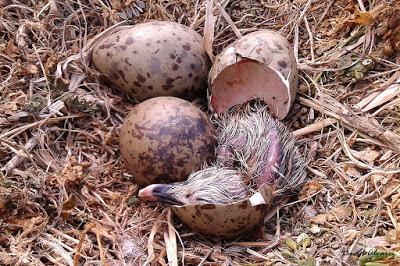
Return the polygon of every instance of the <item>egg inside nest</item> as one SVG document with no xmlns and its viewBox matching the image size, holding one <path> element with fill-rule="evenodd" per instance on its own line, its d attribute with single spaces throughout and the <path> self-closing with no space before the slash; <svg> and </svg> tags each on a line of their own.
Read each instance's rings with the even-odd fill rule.
<svg viewBox="0 0 400 266">
<path fill-rule="evenodd" d="M 208 163 L 213 160 L 215 145 L 214 129 L 208 117 L 200 109 L 190 102 L 180 98 L 163 96 L 149 99 L 137 105 L 130 111 L 121 128 L 120 137 L 120 152 L 128 170 L 133 176 L 135 180 L 138 184 L 165 183 L 185 180 L 191 172 L 199 170 L 203 164 Z"/>
<path fill-rule="evenodd" d="M 149 21 L 134 25 L 117 27 L 112 33 L 96 42 L 92 52 L 92 61 L 94 68 L 104 76 L 109 83 L 134 98 L 140 101 L 159 96 L 172 96 L 192 100 L 205 92 L 207 84 L 207 77 L 211 63 L 202 45 L 202 36 L 192 29 L 179 23 L 166 21 Z"/>
</svg>

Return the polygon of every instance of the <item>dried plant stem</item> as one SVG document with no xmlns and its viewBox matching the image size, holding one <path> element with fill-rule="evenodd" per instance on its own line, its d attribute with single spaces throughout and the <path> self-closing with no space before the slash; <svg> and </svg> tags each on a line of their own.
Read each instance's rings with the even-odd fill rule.
<svg viewBox="0 0 400 266">
<path fill-rule="evenodd" d="M 109 265 L 106 260 L 104 251 L 101 241 L 101 239 L 98 228 L 96 228 L 96 238 L 100 253 L 100 257 L 102 262 L 102 265 L 107 266 Z"/>
<path fill-rule="evenodd" d="M 214 1 L 216 6 L 221 13 L 222 15 L 228 23 L 231 28 L 234 32 L 238 38 L 242 37 L 242 35 L 239 30 L 235 24 L 232 20 L 231 18 L 222 7 L 218 1 L 216 0 L 212 0 Z"/>
<path fill-rule="evenodd" d="M 86 225 L 84 230 L 81 234 L 79 239 L 79 243 L 75 250 L 75 253 L 73 261 L 74 262 L 74 266 L 78 266 L 79 264 L 79 259 L 81 254 L 80 251 L 82 247 L 84 239 L 88 232 L 88 231 L 93 230 L 91 229 L 95 227 L 95 224 L 93 223 L 89 223 L 91 224 Z"/>
<path fill-rule="evenodd" d="M 314 46 L 313 35 L 309 26 L 309 24 L 306 16 L 304 16 L 304 22 L 309 36 L 310 48 L 311 57 L 311 61 L 313 64 L 315 60 L 314 51 Z"/>
<path fill-rule="evenodd" d="M 11 172 L 14 168 L 18 167 L 26 158 L 30 156 L 30 152 L 37 144 L 37 140 L 36 136 L 34 136 L 30 138 L 22 149 L 18 151 L 12 159 L 8 161 L 6 165 L 2 168 L 1 167 L 1 171 L 5 171 L 7 173 Z M 1 138 L 0 141 L 1 143 Z"/>
<path fill-rule="evenodd" d="M 169 208 L 167 214 L 168 232 L 164 232 L 164 239 L 166 243 L 166 252 L 169 264 L 169 265 L 174 266 L 178 266 L 177 247 L 176 237 L 174 228 L 172 222 L 173 222 L 172 217 L 172 213 L 170 209 Z"/>
<path fill-rule="evenodd" d="M 361 131 L 362 132 L 384 144 L 387 148 L 397 153 L 400 153 L 400 136 L 388 130 L 383 129 L 375 119 L 373 118 L 360 117 L 354 114 L 348 109 L 338 103 L 334 104 L 329 104 L 326 102 L 322 103 L 315 99 L 311 100 L 305 98 L 301 98 L 300 101 L 303 105 L 307 106 L 316 110 L 323 114 L 328 115 L 333 117 L 339 121 L 344 123 L 355 130 Z"/>
<path fill-rule="evenodd" d="M 293 131 L 292 134 L 297 137 L 303 136 L 308 134 L 322 129 L 335 123 L 336 123 L 337 120 L 333 118 L 326 118 L 326 119 L 314 123 L 309 125 L 306 127 Z"/>
<path fill-rule="evenodd" d="M 87 116 L 85 115 L 71 115 L 69 116 L 60 117 L 54 118 L 50 118 L 39 121 L 29 124 L 19 127 L 4 133 L 0 135 L 0 139 L 4 139 L 7 138 L 11 139 L 17 136 L 27 130 L 41 126 L 46 125 L 57 123 L 64 120 L 76 118 L 81 118 Z"/>
</svg>

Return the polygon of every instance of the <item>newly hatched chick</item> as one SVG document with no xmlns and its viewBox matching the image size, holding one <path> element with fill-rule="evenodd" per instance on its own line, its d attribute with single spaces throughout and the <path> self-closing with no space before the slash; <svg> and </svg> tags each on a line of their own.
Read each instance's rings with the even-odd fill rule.
<svg viewBox="0 0 400 266">
<path fill-rule="evenodd" d="M 269 184 L 277 183 L 278 188 L 277 195 L 289 193 L 294 191 L 302 185 L 306 178 L 306 161 L 301 155 L 295 143 L 295 139 L 284 124 L 274 118 L 270 115 L 266 106 L 262 101 L 251 101 L 235 107 L 217 122 L 219 125 L 217 155 L 217 162 L 223 166 L 238 167 L 247 177 L 247 182 L 252 184 L 251 187 L 256 189 L 264 183 Z"/>
<path fill-rule="evenodd" d="M 140 190 L 138 196 L 151 201 L 156 201 L 172 205 L 178 205 L 201 204 L 209 203 L 216 204 L 226 204 L 235 202 L 247 198 L 249 194 L 248 188 L 241 175 L 237 170 L 225 167 L 214 165 L 191 174 L 185 182 L 178 182 L 171 184 L 152 184 Z"/>
<path fill-rule="evenodd" d="M 267 107 L 260 101 L 251 101 L 236 107 L 219 120 L 217 156 L 217 162 L 212 166 L 191 174 L 187 181 L 170 184 L 156 184 L 150 185 L 139 191 L 139 197 L 152 201 L 157 201 L 173 205 L 200 204 L 204 203 L 223 204 L 233 203 L 248 197 L 263 184 L 272 185 L 277 185 L 277 190 L 273 192 L 275 196 L 289 194 L 297 190 L 304 182 L 306 178 L 306 163 L 295 144 L 295 139 L 283 124 L 269 115 Z"/>
</svg>

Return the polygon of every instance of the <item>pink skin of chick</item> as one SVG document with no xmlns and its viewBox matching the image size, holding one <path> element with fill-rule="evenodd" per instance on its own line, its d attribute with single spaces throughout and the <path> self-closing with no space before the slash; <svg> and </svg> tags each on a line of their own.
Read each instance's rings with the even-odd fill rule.
<svg viewBox="0 0 400 266">
<path fill-rule="evenodd" d="M 148 186 L 138 191 L 138 197 L 142 198 L 148 201 L 166 203 L 164 204 L 179 205 L 183 205 L 183 203 L 178 200 L 168 193 L 168 190 L 173 186 L 169 184 L 153 184 Z"/>
<path fill-rule="evenodd" d="M 275 128 L 270 130 L 270 146 L 268 152 L 265 154 L 263 162 L 266 158 L 265 167 L 257 181 L 258 186 L 260 186 L 265 183 L 269 184 L 273 184 L 276 180 L 277 176 L 276 170 L 281 162 L 281 156 L 280 147 L 278 139 L 278 133 L 276 129 Z"/>
</svg>

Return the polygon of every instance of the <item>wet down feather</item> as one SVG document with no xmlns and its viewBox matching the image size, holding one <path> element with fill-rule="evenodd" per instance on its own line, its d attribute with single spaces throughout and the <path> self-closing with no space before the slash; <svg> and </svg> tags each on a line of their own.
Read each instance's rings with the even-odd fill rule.
<svg viewBox="0 0 400 266">
<path fill-rule="evenodd" d="M 296 191 L 306 180 L 306 162 L 295 143 L 295 139 L 284 124 L 272 117 L 263 103 L 258 101 L 252 101 L 236 107 L 217 121 L 218 129 L 217 138 L 218 142 L 216 162 L 212 165 L 191 174 L 186 181 L 169 184 L 152 184 L 139 191 L 139 197 L 152 201 L 157 201 L 172 205 L 181 205 L 211 203 L 216 204 L 228 204 L 245 199 L 251 195 L 263 184 L 277 185 L 276 196 L 290 194 Z"/>
</svg>

